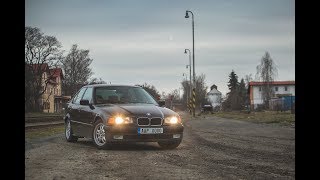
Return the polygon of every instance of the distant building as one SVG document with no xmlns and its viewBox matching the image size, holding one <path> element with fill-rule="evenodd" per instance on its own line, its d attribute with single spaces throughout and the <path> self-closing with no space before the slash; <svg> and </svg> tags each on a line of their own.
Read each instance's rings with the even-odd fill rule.
<svg viewBox="0 0 320 180">
<path fill-rule="evenodd" d="M 218 107 L 216 106 L 221 106 L 222 94 L 221 92 L 217 90 L 217 86 L 216 85 L 212 85 L 209 92 L 206 95 L 207 102 L 208 101 L 212 104 L 213 108 Z"/>
<path fill-rule="evenodd" d="M 64 79 L 63 73 L 61 68 L 54 68 L 50 69 L 47 63 L 41 64 L 41 67 L 37 66 L 39 65 L 34 65 L 31 67 L 35 69 L 37 68 L 41 68 L 42 73 L 42 90 L 45 90 L 41 97 L 39 98 L 39 102 L 43 111 L 48 113 L 61 112 L 64 104 L 68 102 L 71 98 L 71 96 L 62 96 L 62 83 L 63 77 Z M 47 86 L 46 84 L 47 81 Z"/>
<path fill-rule="evenodd" d="M 276 103 L 280 102 L 281 99 L 281 103 L 284 102 L 292 103 L 290 104 L 283 104 L 280 106 L 291 106 L 291 105 L 294 101 L 295 97 L 295 81 L 274 81 L 270 83 L 272 84 L 271 85 L 273 92 L 270 102 L 270 108 L 273 109 L 273 105 Z M 262 91 L 262 87 L 267 84 L 263 82 L 259 82 L 251 81 L 253 82 L 249 82 L 249 91 L 250 103 L 251 109 L 256 109 L 258 106 L 263 104 Z"/>
</svg>

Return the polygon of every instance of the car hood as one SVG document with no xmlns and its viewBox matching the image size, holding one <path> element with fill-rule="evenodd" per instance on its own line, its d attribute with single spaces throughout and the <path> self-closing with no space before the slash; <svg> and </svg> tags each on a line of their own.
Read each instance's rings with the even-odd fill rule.
<svg viewBox="0 0 320 180">
<path fill-rule="evenodd" d="M 112 116 L 115 115 L 122 114 L 120 115 L 139 117 L 162 117 L 162 118 L 174 115 L 178 115 L 178 114 L 171 110 L 167 108 L 161 107 L 151 104 L 121 104 L 117 105 L 109 105 L 101 106 L 102 110 Z M 146 114 L 148 113 L 152 114 L 149 116 Z"/>
</svg>

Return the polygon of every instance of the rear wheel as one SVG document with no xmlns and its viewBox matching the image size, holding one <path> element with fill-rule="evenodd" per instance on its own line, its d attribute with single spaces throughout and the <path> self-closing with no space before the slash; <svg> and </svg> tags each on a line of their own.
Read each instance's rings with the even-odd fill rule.
<svg viewBox="0 0 320 180">
<path fill-rule="evenodd" d="M 109 147 L 108 146 L 108 144 L 106 140 L 106 133 L 105 124 L 100 120 L 99 120 L 95 123 L 94 127 L 93 132 L 92 138 L 93 136 L 93 142 L 97 148 L 101 149 Z"/>
<path fill-rule="evenodd" d="M 181 142 L 182 141 L 162 141 L 158 142 L 159 146 L 164 149 L 173 149 L 179 146 Z"/>
<path fill-rule="evenodd" d="M 73 136 L 73 133 L 70 120 L 68 119 L 67 118 L 65 125 L 65 137 L 68 142 L 75 142 L 79 139 L 78 138 L 77 136 Z"/>
</svg>

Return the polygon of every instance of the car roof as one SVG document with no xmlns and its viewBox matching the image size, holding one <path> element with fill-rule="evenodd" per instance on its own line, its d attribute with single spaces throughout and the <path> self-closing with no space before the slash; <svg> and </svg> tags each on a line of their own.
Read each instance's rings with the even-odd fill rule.
<svg viewBox="0 0 320 180">
<path fill-rule="evenodd" d="M 130 87 L 138 87 L 142 88 L 139 86 L 128 85 L 118 84 L 93 84 L 89 85 L 82 86 L 84 87 L 113 87 L 117 86 Z"/>
</svg>

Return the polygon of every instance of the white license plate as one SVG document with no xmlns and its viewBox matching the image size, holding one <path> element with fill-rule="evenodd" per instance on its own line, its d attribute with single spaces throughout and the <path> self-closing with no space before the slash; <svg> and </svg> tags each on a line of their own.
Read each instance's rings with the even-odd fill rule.
<svg viewBox="0 0 320 180">
<path fill-rule="evenodd" d="M 163 133 L 163 128 L 138 128 L 138 134 L 159 134 Z"/>
</svg>

